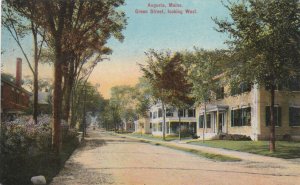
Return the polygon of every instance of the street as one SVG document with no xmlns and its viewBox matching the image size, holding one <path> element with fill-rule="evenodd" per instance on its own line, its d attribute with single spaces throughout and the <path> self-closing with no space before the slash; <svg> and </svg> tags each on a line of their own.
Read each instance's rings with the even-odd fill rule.
<svg viewBox="0 0 300 185">
<path fill-rule="evenodd" d="M 51 185 L 94 185 L 98 184 L 147 185 L 191 185 L 195 184 L 219 185 L 223 184 L 230 185 L 235 185 L 239 184 L 248 185 L 282 185 L 286 184 L 293 185 L 300 183 L 300 165 L 287 166 L 283 164 L 273 165 L 275 164 L 253 162 L 244 160 L 241 162 L 217 162 L 188 153 L 164 147 L 141 142 L 140 141 L 118 136 L 114 136 L 107 133 L 97 130 L 95 131 L 89 131 L 87 141 L 75 151 L 57 177 L 54 178 Z"/>
</svg>

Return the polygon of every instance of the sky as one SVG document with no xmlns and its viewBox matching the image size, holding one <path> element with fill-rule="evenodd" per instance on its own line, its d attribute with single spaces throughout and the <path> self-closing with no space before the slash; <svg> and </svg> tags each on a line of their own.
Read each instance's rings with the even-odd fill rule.
<svg viewBox="0 0 300 185">
<path fill-rule="evenodd" d="M 213 29 L 217 27 L 211 18 L 216 17 L 223 19 L 229 18 L 229 11 L 222 5 L 221 0 L 125 0 L 126 6 L 119 8 L 126 13 L 128 23 L 123 33 L 125 38 L 122 43 L 112 38 L 108 42 L 108 46 L 112 48 L 113 52 L 109 57 L 109 60 L 99 63 L 94 70 L 89 80 L 93 84 L 100 84 L 99 91 L 106 98 L 110 98 L 110 88 L 117 85 L 135 85 L 142 74 L 139 69 L 138 63 L 144 63 L 146 58 L 144 53 L 150 49 L 178 51 L 191 50 L 195 47 L 208 49 L 225 48 L 224 42 L 226 39 L 226 35 L 219 33 Z M 7 30 L 1 27 L 1 62 L 3 66 L 3 71 L 15 75 L 16 57 L 24 58 L 19 48 Z M 47 65 L 40 65 L 39 78 L 52 78 L 53 74 L 53 70 L 51 66 Z M 32 51 L 32 41 L 31 37 L 26 37 L 22 42 L 26 51 L 29 55 Z M 31 75 L 29 68 L 23 58 L 23 77 L 27 75 Z M 192 14 L 168 13 L 168 9 L 172 12 L 185 11 L 187 9 L 196 12 Z M 163 10 L 164 14 L 155 14 L 151 13 L 151 9 L 156 11 Z M 168 7 L 170 3 L 177 4 L 182 7 Z M 150 5 L 159 5 L 163 4 L 167 7 L 160 7 L 154 8 Z M 149 13 L 136 13 L 147 10 Z"/>
</svg>

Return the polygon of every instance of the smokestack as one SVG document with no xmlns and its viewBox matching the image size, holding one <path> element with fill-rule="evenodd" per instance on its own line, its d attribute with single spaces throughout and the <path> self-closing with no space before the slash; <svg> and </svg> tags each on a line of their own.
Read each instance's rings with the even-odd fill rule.
<svg viewBox="0 0 300 185">
<path fill-rule="evenodd" d="M 17 58 L 16 63 L 16 85 L 17 87 L 21 87 L 22 73 L 22 60 L 21 58 Z"/>
</svg>

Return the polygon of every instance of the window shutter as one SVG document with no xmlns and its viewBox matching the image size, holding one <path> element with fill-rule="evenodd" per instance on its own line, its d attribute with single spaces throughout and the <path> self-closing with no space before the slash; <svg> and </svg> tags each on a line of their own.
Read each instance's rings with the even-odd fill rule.
<svg viewBox="0 0 300 185">
<path fill-rule="evenodd" d="M 277 112 L 278 124 L 276 125 L 281 126 L 281 107 L 277 107 Z"/>
<path fill-rule="evenodd" d="M 293 126 L 294 123 L 293 120 L 294 122 L 293 117 L 294 111 L 293 113 L 294 109 L 293 107 L 289 107 L 289 126 Z"/>
<path fill-rule="evenodd" d="M 234 110 L 231 110 L 231 127 L 235 126 L 234 125 Z"/>
<path fill-rule="evenodd" d="M 238 126 L 242 126 L 243 121 L 242 118 L 242 109 L 239 109 L 238 112 Z"/>
<path fill-rule="evenodd" d="M 266 126 L 269 126 L 270 124 L 270 106 L 267 106 L 265 107 L 266 111 L 265 109 L 266 117 Z"/>
</svg>

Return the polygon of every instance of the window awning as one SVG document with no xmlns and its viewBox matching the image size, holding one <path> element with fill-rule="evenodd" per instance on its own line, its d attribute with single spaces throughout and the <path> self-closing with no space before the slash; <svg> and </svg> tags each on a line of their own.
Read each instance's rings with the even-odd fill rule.
<svg viewBox="0 0 300 185">
<path fill-rule="evenodd" d="M 206 112 L 216 112 L 214 111 L 224 112 L 228 110 L 229 106 L 227 105 L 207 105 L 206 108 Z M 200 111 L 202 114 L 204 111 L 204 107 L 202 107 Z"/>
</svg>

